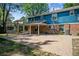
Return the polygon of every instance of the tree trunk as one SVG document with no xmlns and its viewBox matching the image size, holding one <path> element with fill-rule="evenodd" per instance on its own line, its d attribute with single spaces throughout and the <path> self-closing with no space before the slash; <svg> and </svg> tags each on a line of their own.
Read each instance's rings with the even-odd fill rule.
<svg viewBox="0 0 79 59">
<path fill-rule="evenodd" d="M 5 34 L 6 32 L 6 24 L 8 17 L 10 11 L 10 6 L 9 4 L 9 9 L 7 11 L 6 8 L 6 4 L 4 2 L 3 7 L 3 30 Z"/>
<path fill-rule="evenodd" d="M 5 6 L 6 6 L 4 2 L 3 7 L 3 32 L 5 33 L 6 32 L 5 25 L 6 25 L 5 22 Z"/>
<path fill-rule="evenodd" d="M 6 32 L 6 23 L 4 21 L 3 26 L 3 30 L 5 34 Z"/>
</svg>

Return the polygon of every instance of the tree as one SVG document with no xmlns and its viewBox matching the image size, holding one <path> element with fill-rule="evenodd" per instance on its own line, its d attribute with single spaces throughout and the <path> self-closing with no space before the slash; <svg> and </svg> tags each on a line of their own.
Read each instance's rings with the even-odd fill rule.
<svg viewBox="0 0 79 59">
<path fill-rule="evenodd" d="M 22 7 L 23 11 L 29 16 L 32 16 L 43 13 L 43 12 L 47 12 L 49 9 L 48 8 L 48 4 L 44 3 L 33 3 L 35 4 L 31 3 L 27 3 L 29 4 L 23 4 Z"/>
<path fill-rule="evenodd" d="M 0 25 L 2 25 L 2 9 L 0 7 Z"/>
<path fill-rule="evenodd" d="M 19 10 L 19 6 L 20 4 L 7 3 L 2 3 L 1 2 L 0 7 L 2 11 L 2 15 L 3 27 L 3 31 L 6 32 L 6 23 L 8 19 L 10 12 L 15 12 L 18 8 Z"/>
<path fill-rule="evenodd" d="M 79 3 L 65 3 L 64 6 L 64 8 L 73 7 L 74 6 L 78 6 L 79 4 Z"/>
<path fill-rule="evenodd" d="M 2 9 L 0 7 L 0 19 L 1 21 L 2 13 Z"/>
</svg>

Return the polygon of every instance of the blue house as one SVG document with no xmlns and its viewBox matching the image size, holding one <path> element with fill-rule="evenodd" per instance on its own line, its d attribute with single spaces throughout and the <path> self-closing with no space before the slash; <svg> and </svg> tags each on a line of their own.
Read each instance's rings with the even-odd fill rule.
<svg viewBox="0 0 79 59">
<path fill-rule="evenodd" d="M 37 35 L 42 34 L 57 34 L 61 32 L 65 34 L 72 34 L 71 31 L 72 33 L 72 29 L 69 27 L 77 26 L 78 29 L 79 23 L 79 6 L 75 6 L 73 7 L 67 8 L 59 10 L 54 10 L 53 12 L 45 13 L 39 15 L 33 16 L 29 16 L 28 19 L 28 24 L 26 24 L 26 27 L 29 29 L 27 29 L 30 34 L 39 34 Z M 76 30 L 78 30 L 77 33 L 79 33 L 79 29 Z"/>
</svg>

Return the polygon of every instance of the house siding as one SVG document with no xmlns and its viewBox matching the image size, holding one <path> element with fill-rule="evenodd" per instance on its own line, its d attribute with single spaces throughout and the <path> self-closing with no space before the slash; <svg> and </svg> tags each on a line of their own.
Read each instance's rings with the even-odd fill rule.
<svg viewBox="0 0 79 59">
<path fill-rule="evenodd" d="M 55 21 L 52 16 L 55 14 L 51 13 L 53 14 L 43 15 L 42 14 L 42 18 L 41 20 L 41 16 L 37 16 L 32 18 L 29 18 L 29 21 L 27 22 L 32 23 L 35 21 L 38 22 L 42 21 L 46 21 L 47 24 L 57 24 L 68 23 L 72 23 L 79 22 L 78 18 L 79 16 L 79 9 L 75 9 L 74 11 L 74 15 L 70 15 L 70 11 L 72 10 L 63 12 L 55 13 L 58 15 L 56 16 L 57 18 Z"/>
<path fill-rule="evenodd" d="M 59 25 L 64 24 L 66 25 L 64 25 L 65 33 L 67 29 L 68 31 L 69 25 L 68 24 L 72 23 L 71 27 L 70 25 L 71 29 L 70 27 L 70 33 L 73 34 L 78 34 L 79 30 L 79 23 L 78 25 L 79 21 L 79 8 L 76 9 L 74 9 L 74 14 L 72 15 L 70 15 L 70 12 L 71 10 L 64 11 L 55 13 L 48 14 L 39 16 L 35 16 L 35 17 L 28 18 L 29 22 L 28 20 L 29 23 L 33 23 L 34 20 L 39 23 L 39 22 L 44 21 L 45 21 L 45 23 L 49 25 L 49 24 L 53 24 L 51 25 L 56 24 L 61 24 Z M 53 19 L 53 17 L 56 13 L 56 20 Z M 72 10 L 73 10 L 73 9 L 72 8 Z M 41 19 L 41 17 L 42 17 L 42 18 Z M 76 23 L 78 24 L 75 24 Z"/>
</svg>

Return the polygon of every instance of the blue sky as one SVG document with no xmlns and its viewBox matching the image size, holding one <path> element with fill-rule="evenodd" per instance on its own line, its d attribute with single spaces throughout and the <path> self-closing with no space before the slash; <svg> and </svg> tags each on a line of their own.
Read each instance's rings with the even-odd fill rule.
<svg viewBox="0 0 79 59">
<path fill-rule="evenodd" d="M 65 4 L 61 3 L 50 3 L 49 6 L 50 11 L 53 11 L 54 8 L 55 10 L 63 8 L 63 5 Z"/>
<path fill-rule="evenodd" d="M 49 6 L 50 12 L 53 11 L 53 7 L 56 11 L 58 9 L 62 9 L 64 4 L 62 3 L 50 3 Z M 15 12 L 12 13 L 13 17 L 15 17 L 15 20 L 19 20 L 22 16 L 26 16 L 24 14 L 19 11 Z"/>
</svg>

